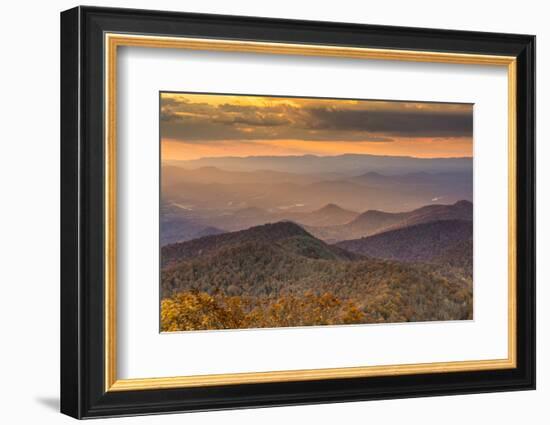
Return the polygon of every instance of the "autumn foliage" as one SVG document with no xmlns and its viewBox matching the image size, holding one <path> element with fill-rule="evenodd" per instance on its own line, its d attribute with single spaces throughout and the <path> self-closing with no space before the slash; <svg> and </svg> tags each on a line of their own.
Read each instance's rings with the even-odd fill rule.
<svg viewBox="0 0 550 425">
<path fill-rule="evenodd" d="M 189 291 L 179 293 L 162 301 L 161 306 L 161 330 L 165 332 L 191 330 L 229 329 L 326 325 L 364 323 L 365 315 L 356 304 L 350 301 L 344 301 L 329 293 L 318 295 L 309 292 L 299 296 L 290 294 L 274 298 L 267 297 L 259 299 L 237 296 L 226 296 L 221 294 L 211 295 L 204 292 Z"/>
</svg>

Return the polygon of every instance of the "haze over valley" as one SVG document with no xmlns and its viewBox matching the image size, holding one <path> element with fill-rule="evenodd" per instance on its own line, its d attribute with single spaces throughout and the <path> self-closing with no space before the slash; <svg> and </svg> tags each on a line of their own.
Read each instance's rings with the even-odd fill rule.
<svg viewBox="0 0 550 425">
<path fill-rule="evenodd" d="M 256 157 L 239 159 L 241 171 L 232 171 L 212 166 L 202 166 L 202 160 L 183 163 L 188 167 L 194 164 L 198 168 L 185 168 L 180 165 L 163 165 L 161 181 L 161 203 L 163 223 L 161 227 L 161 244 L 188 240 L 209 232 L 235 231 L 266 223 L 288 220 L 305 226 L 308 231 L 324 240 L 335 241 L 368 235 L 383 228 L 377 222 L 398 223 L 401 216 L 386 213 L 409 213 L 422 207 L 433 205 L 451 205 L 459 201 L 472 201 L 472 158 L 419 160 L 415 158 L 397 158 L 395 164 L 409 163 L 401 174 L 383 174 L 368 168 L 358 169 L 361 155 L 353 155 L 354 159 L 347 170 L 342 164 L 342 157 L 318 158 L 329 164 L 339 164 L 339 172 L 291 172 L 283 167 L 285 158 L 273 158 L 280 170 L 253 170 L 258 161 Z M 290 157 L 290 169 L 294 170 L 301 160 L 310 164 L 312 156 Z M 365 164 L 376 163 L 377 157 L 365 154 Z M 391 157 L 381 157 L 387 164 L 391 169 Z M 454 171 L 444 171 L 447 164 Z"/>
</svg>

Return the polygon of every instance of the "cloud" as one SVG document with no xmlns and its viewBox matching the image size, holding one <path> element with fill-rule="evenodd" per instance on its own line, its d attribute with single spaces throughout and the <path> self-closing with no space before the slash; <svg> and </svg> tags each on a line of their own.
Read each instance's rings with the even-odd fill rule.
<svg viewBox="0 0 550 425">
<path fill-rule="evenodd" d="M 391 142 L 394 137 L 471 137 L 473 129 L 472 109 L 470 105 L 434 104 L 410 102 L 354 101 L 323 99 L 272 98 L 268 97 L 202 95 L 182 95 L 161 96 L 161 136 L 193 143 L 212 143 L 222 140 L 283 140 L 326 141 Z"/>
<path fill-rule="evenodd" d="M 310 113 L 315 120 L 316 129 L 327 130 L 352 131 L 363 131 L 397 136 L 414 137 L 445 137 L 449 136 L 458 137 L 471 136 L 473 131 L 473 117 L 471 112 L 455 111 L 427 111 L 419 109 L 413 110 L 348 110 L 331 107 L 310 109 Z"/>
</svg>

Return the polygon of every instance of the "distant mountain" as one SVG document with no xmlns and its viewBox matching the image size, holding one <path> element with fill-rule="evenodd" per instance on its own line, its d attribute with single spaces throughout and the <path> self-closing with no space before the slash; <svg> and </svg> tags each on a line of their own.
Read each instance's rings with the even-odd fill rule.
<svg viewBox="0 0 550 425">
<path fill-rule="evenodd" d="M 449 203 L 462 199 L 471 200 L 472 194 L 472 174 L 471 169 L 459 172 L 423 172 L 406 173 L 407 168 L 398 170 L 399 175 L 389 175 L 389 169 L 383 174 L 369 170 L 370 160 L 352 173 L 335 172 L 328 168 L 315 173 L 276 171 L 259 169 L 254 171 L 230 171 L 216 166 L 199 166 L 195 164 L 198 168 L 185 168 L 181 166 L 169 165 L 175 162 L 163 163 L 161 179 L 161 191 L 163 199 L 190 206 L 195 210 L 207 210 L 207 214 L 214 211 L 233 213 L 235 210 L 254 207 L 272 211 L 313 211 L 332 203 L 348 210 L 362 211 L 373 209 L 391 212 L 397 212 L 415 208 L 437 201 Z M 259 222 L 246 222 L 241 226 L 229 226 L 227 230 L 233 230 L 261 223 Z M 215 227 L 226 228 L 227 224 L 213 220 L 207 223 Z M 313 157 L 324 161 L 327 157 Z M 228 161 L 226 166 L 231 167 L 232 161 Z M 219 214 L 223 222 L 226 218 Z"/>
<path fill-rule="evenodd" d="M 371 185 L 375 185 L 392 183 L 407 184 L 416 183 L 414 184 L 423 183 L 433 183 L 433 174 L 425 172 L 419 172 L 395 175 L 387 175 L 372 171 L 370 171 L 352 178 L 353 181 L 361 183 L 365 183 Z"/>
<path fill-rule="evenodd" d="M 463 200 L 450 205 L 439 204 L 429 205 L 408 212 L 392 213 L 374 210 L 366 211 L 350 222 L 343 225 L 322 227 L 306 226 L 306 229 L 315 236 L 330 243 L 351 239 L 361 238 L 385 231 L 397 229 L 417 224 L 441 220 L 473 220 L 473 203 Z"/>
<path fill-rule="evenodd" d="M 177 165 L 189 168 L 210 167 L 216 167 L 231 171 L 244 171 L 267 170 L 302 174 L 327 172 L 326 170 L 337 173 L 344 173 L 350 176 L 358 175 L 367 171 L 373 171 L 388 174 L 402 174 L 422 171 L 431 173 L 444 172 L 472 172 L 472 158 L 418 158 L 402 156 L 384 156 L 360 154 L 344 154 L 336 156 L 319 156 L 313 155 L 291 156 L 265 156 L 204 158 L 186 161 L 170 161 L 170 165 Z"/>
<path fill-rule="evenodd" d="M 473 174 L 470 169 L 465 172 L 445 172 L 433 173 L 424 171 L 404 174 L 389 175 L 371 171 L 350 179 L 351 182 L 367 185 L 371 187 L 381 187 L 387 190 L 393 190 L 393 188 L 405 188 L 420 194 L 427 194 L 432 193 L 437 199 L 451 198 L 455 197 L 459 199 L 471 199 L 471 195 L 473 186 Z"/>
<path fill-rule="evenodd" d="M 356 212 L 344 209 L 334 204 L 328 204 L 320 209 L 308 212 L 301 212 L 291 209 L 289 210 L 269 211 L 265 209 L 256 207 L 248 207 L 236 210 L 225 210 L 209 216 L 203 216 L 198 220 L 204 225 L 215 225 L 214 228 L 220 228 L 231 231 L 243 230 L 252 227 L 268 223 L 272 223 L 282 221 L 291 221 L 302 225 L 319 226 L 323 226 L 343 224 L 350 222 L 360 214 Z"/>
<path fill-rule="evenodd" d="M 178 184 L 178 182 L 193 183 L 222 183 L 227 184 L 258 183 L 279 183 L 290 182 L 294 183 L 307 184 L 322 180 L 329 178 L 331 174 L 327 173 L 308 175 L 267 170 L 237 171 L 230 171 L 213 166 L 203 166 L 196 168 L 186 168 L 179 166 L 163 164 L 162 169 L 162 183 L 168 185 Z M 342 177 L 339 175 L 331 175 L 335 178 Z"/>
<path fill-rule="evenodd" d="M 430 262 L 435 260 L 439 262 L 455 258 L 453 251 L 464 253 L 467 249 L 467 242 L 472 239 L 472 222 L 464 220 L 442 220 L 418 224 L 377 234 L 373 236 L 340 242 L 336 246 L 355 253 L 377 258 L 409 262 Z M 466 247 L 459 250 L 458 246 L 466 243 Z"/>
<path fill-rule="evenodd" d="M 368 229 L 370 234 L 412 225 L 431 221 L 456 219 L 461 220 L 472 220 L 473 214 L 473 203 L 463 200 L 450 205 L 439 204 L 429 205 L 419 208 L 409 212 L 397 213 L 388 213 L 380 211 L 370 210 L 358 216 L 353 222 L 349 223 L 350 228 L 364 229 Z"/>
<path fill-rule="evenodd" d="M 330 203 L 315 211 L 307 213 L 296 213 L 287 216 L 287 219 L 293 220 L 301 224 L 311 226 L 326 226 L 343 224 L 348 223 L 356 218 L 360 214 L 354 211 L 344 209 L 333 203 Z"/>
<path fill-rule="evenodd" d="M 180 208 L 175 205 L 170 204 L 166 202 L 161 202 L 160 213 L 160 246 L 173 243 L 185 241 L 209 235 L 224 233 L 225 231 L 216 227 L 203 224 L 195 219 L 186 217 L 180 213 Z"/>
<path fill-rule="evenodd" d="M 397 223 L 405 219 L 406 213 L 391 213 L 374 210 L 370 210 L 361 214 L 349 223 L 342 225 L 320 227 L 306 226 L 307 230 L 317 237 L 330 243 L 332 243 L 343 240 L 350 239 L 371 235 L 384 230 Z"/>
<path fill-rule="evenodd" d="M 206 236 L 224 233 L 224 231 L 215 227 L 202 225 L 191 220 L 183 218 L 177 218 L 169 221 L 165 220 L 161 220 L 160 241 L 161 246 L 173 243 L 185 241 Z"/>
</svg>

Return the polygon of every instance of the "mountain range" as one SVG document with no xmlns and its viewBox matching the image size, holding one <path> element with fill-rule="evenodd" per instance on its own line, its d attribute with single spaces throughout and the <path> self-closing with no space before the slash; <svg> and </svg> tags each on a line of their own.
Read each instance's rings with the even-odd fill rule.
<svg viewBox="0 0 550 425">
<path fill-rule="evenodd" d="M 356 175 L 367 171 L 382 172 L 388 174 L 399 174 L 419 172 L 437 173 L 442 172 L 466 172 L 471 174 L 472 168 L 472 158 L 465 157 L 455 158 L 420 158 L 404 156 L 393 156 L 358 154 L 344 154 L 332 156 L 302 155 L 288 156 L 260 156 L 238 157 L 207 157 L 193 160 L 181 161 L 170 161 L 169 164 L 187 168 L 216 167 L 232 171 L 245 171 L 268 170 L 279 172 L 286 172 L 302 174 L 323 173 L 327 170 L 337 173 L 344 173 L 350 175 Z"/>
<path fill-rule="evenodd" d="M 250 208 L 261 208 L 271 212 L 282 211 L 313 211 L 329 204 L 335 204 L 345 209 L 355 211 L 364 211 L 368 209 L 378 209 L 390 212 L 396 212 L 419 207 L 437 201 L 451 203 L 462 199 L 471 200 L 472 186 L 472 171 L 450 171 L 416 172 L 396 174 L 382 174 L 370 171 L 365 172 L 365 167 L 353 173 L 346 173 L 322 170 L 314 173 L 265 170 L 233 171 L 212 166 L 189 169 L 164 163 L 162 168 L 161 183 L 161 190 L 163 201 L 190 206 L 196 210 L 214 210 L 226 212 L 234 212 L 239 209 Z M 307 161 L 302 157 L 297 157 L 302 161 Z"/>
<path fill-rule="evenodd" d="M 188 161 L 166 161 L 162 163 L 160 193 L 161 294 L 161 328 L 165 330 L 215 329 L 361 323 L 380 323 L 431 320 L 471 320 L 473 312 L 473 185 L 472 158 L 420 158 L 346 154 L 322 157 L 313 155 L 210 158 Z"/>
<path fill-rule="evenodd" d="M 232 171 L 212 166 L 190 169 L 164 163 L 162 169 L 161 181 L 162 207 L 167 211 L 161 211 L 161 245 L 193 239 L 203 235 L 240 230 L 266 223 L 288 220 L 302 224 L 314 235 L 328 242 L 333 242 L 366 236 L 384 230 L 390 225 L 399 225 L 403 218 L 403 212 L 445 204 L 449 205 L 462 200 L 471 201 L 472 191 L 472 175 L 468 172 L 456 171 L 434 172 L 419 171 L 397 174 L 384 174 L 375 171 L 357 172 L 353 174 L 323 170 L 313 173 L 266 170 Z M 293 157 L 293 162 L 307 164 L 311 157 Z M 245 159 L 255 164 L 258 157 Z M 328 157 L 332 161 L 345 158 Z M 375 157 L 381 161 L 387 157 Z M 353 156 L 345 160 L 358 159 Z M 327 157 L 314 157 L 323 160 Z"/>
<path fill-rule="evenodd" d="M 349 239 L 354 239 L 372 235 L 382 232 L 401 228 L 417 224 L 441 220 L 450 220 L 454 219 L 471 221 L 473 218 L 473 203 L 463 200 L 450 205 L 439 204 L 429 205 L 407 212 L 392 213 L 375 210 L 369 210 L 359 215 L 354 219 L 346 224 L 322 227 L 306 226 L 307 230 L 317 237 L 331 243 Z"/>
<path fill-rule="evenodd" d="M 272 212 L 259 208 L 251 207 L 224 214 L 206 218 L 202 217 L 195 217 L 179 212 L 179 208 L 175 206 L 164 205 L 163 212 L 161 216 L 161 245 L 189 240 L 204 236 L 245 229 L 262 224 L 283 221 L 291 221 L 299 224 L 316 237 L 329 243 L 335 243 L 343 240 L 361 238 L 385 231 L 396 229 L 417 224 L 440 220 L 472 220 L 473 206 L 471 202 L 462 200 L 450 205 L 438 204 L 425 206 L 408 212 L 392 213 L 375 210 L 369 210 L 361 214 L 354 211 L 346 210 L 334 204 L 329 204 L 317 210 L 310 212 L 279 211 Z"/>
<path fill-rule="evenodd" d="M 345 244 L 329 245 L 313 236 L 297 224 L 290 222 L 279 222 L 255 227 L 246 230 L 204 237 L 190 241 L 168 245 L 162 248 L 161 297 L 167 298 L 182 292 L 194 293 L 225 294 L 243 299 L 267 300 L 276 299 L 285 294 L 332 294 L 342 300 L 352 300 L 368 317 L 370 321 L 408 321 L 466 319 L 471 317 L 471 279 L 445 263 L 414 263 L 375 258 L 351 252 Z M 410 245 L 414 247 L 413 240 L 420 233 L 412 231 Z M 447 232 L 457 223 L 447 223 Z M 391 240 L 380 246 L 387 250 Z M 458 238 L 447 238 L 453 245 Z M 437 252 L 447 252 L 443 248 Z"/>
</svg>

